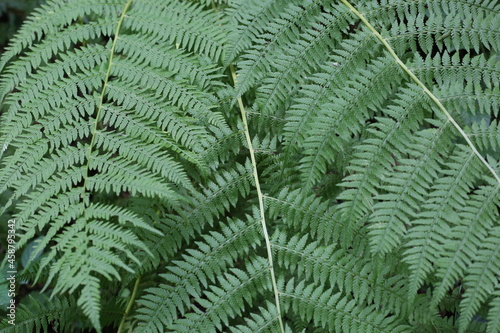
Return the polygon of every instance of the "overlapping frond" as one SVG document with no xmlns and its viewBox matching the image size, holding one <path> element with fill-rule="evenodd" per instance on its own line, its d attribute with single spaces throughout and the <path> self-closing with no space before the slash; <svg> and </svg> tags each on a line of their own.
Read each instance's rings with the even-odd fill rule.
<svg viewBox="0 0 500 333">
<path fill-rule="evenodd" d="M 166 329 L 172 329 L 176 319 L 185 317 L 189 311 L 192 297 L 201 297 L 204 289 L 215 283 L 218 277 L 222 276 L 227 269 L 233 266 L 234 262 L 254 249 L 259 238 L 259 222 L 255 221 L 247 225 L 238 219 L 222 226 L 220 233 L 214 232 L 202 236 L 201 240 L 196 242 L 197 248 L 186 249 L 186 254 L 179 260 L 173 261 L 173 266 L 167 267 L 167 273 L 161 275 L 165 282 L 158 287 L 145 290 L 146 294 L 137 302 L 143 306 L 135 317 L 144 323 L 139 326 L 138 331 L 151 332 L 162 331 Z M 249 221 L 253 220 L 248 216 Z"/>
<path fill-rule="evenodd" d="M 133 253 L 140 249 L 152 254 L 132 230 L 139 227 L 157 233 L 151 225 L 116 199 L 114 203 L 99 201 L 103 195 L 118 198 L 129 195 L 150 198 L 168 207 L 186 200 L 181 194 L 195 190 L 185 169 L 188 164 L 205 173 L 208 168 L 198 156 L 212 132 L 208 127 L 226 129 L 225 119 L 213 109 L 216 99 L 207 87 L 213 88 L 217 69 L 202 59 L 203 54 L 218 59 L 222 51 L 223 30 L 205 27 L 201 36 L 202 26 L 194 20 L 186 19 L 185 15 L 204 15 L 204 19 L 219 23 L 220 15 L 202 12 L 200 7 L 190 5 L 180 6 L 177 2 L 132 1 L 108 4 L 91 1 L 71 1 L 67 2 L 51 2 L 39 12 L 54 11 L 60 14 L 41 20 L 36 16 L 28 22 L 3 56 L 2 94 L 8 107 L 2 114 L 1 136 L 4 156 L 1 177 L 3 190 L 13 189 L 4 210 L 15 204 L 17 217 L 24 232 L 19 245 L 24 244 L 38 232 L 45 234 L 36 251 L 41 252 L 50 244 L 51 248 L 38 269 L 51 269 L 46 287 L 54 283 L 53 294 L 78 290 L 81 295 L 77 303 L 100 331 L 100 278 L 121 280 L 121 270 L 132 272 L 130 262 L 140 262 Z M 189 23 L 171 39 L 163 30 L 180 23 L 172 21 L 174 16 Z M 146 53 L 144 43 L 150 46 Z"/>
<path fill-rule="evenodd" d="M 317 327 L 321 327 L 329 331 L 348 332 L 388 332 L 405 332 L 410 328 L 393 316 L 389 316 L 383 311 L 378 311 L 375 306 L 361 307 L 356 305 L 356 301 L 347 296 L 343 296 L 340 292 L 336 293 L 333 289 L 327 289 L 323 287 L 301 281 L 297 283 L 293 278 L 284 285 L 283 295 L 285 306 L 306 321 L 310 321 Z"/>
</svg>

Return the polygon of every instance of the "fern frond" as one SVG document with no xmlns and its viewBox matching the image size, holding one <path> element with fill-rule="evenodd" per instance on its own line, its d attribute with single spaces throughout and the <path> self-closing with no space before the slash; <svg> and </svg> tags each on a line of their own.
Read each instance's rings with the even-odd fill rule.
<svg viewBox="0 0 500 333">
<path fill-rule="evenodd" d="M 270 65 L 275 57 L 279 56 L 279 51 L 285 48 L 294 41 L 297 41 L 300 31 L 295 25 L 299 25 L 303 29 L 312 28 L 315 16 L 320 10 L 321 4 L 316 1 L 309 1 L 302 6 L 291 3 L 282 10 L 278 12 L 280 16 L 273 17 L 271 21 L 265 24 L 265 31 L 250 50 L 245 53 L 238 65 L 241 70 L 238 73 L 238 84 L 236 88 L 235 96 L 240 96 L 244 93 L 258 81 L 260 81 L 271 68 Z"/>
<path fill-rule="evenodd" d="M 83 284 L 82 294 L 78 300 L 77 304 L 82 307 L 84 314 L 88 316 L 94 326 L 97 330 L 101 330 L 101 325 L 99 320 L 100 316 L 100 300 L 101 302 L 99 283 L 99 279 L 95 278 L 91 278 L 84 283 Z"/>
<path fill-rule="evenodd" d="M 477 311 L 480 305 L 490 297 L 498 287 L 498 276 L 500 272 L 499 260 L 500 252 L 500 228 L 497 226 L 491 230 L 489 237 L 483 241 L 481 248 L 478 252 L 477 260 L 471 266 L 469 270 L 469 275 L 464 279 L 464 283 L 466 290 L 464 294 L 464 299 L 461 303 L 460 308 L 461 312 L 460 323 L 460 328 L 459 332 L 465 332 L 468 325 L 473 316 Z"/>
<path fill-rule="evenodd" d="M 340 215 L 342 224 L 353 230 L 365 219 L 369 216 L 371 248 L 372 253 L 384 254 L 389 252 L 397 243 L 397 234 L 383 227 L 384 222 L 390 224 L 391 220 L 382 216 L 387 210 L 380 207 L 376 211 L 373 206 L 375 203 L 374 196 L 378 195 L 384 181 L 399 160 L 405 155 L 401 152 L 395 149 L 408 139 L 408 134 L 417 130 L 423 121 L 424 113 L 422 108 L 423 98 L 415 89 L 401 88 L 394 103 L 385 109 L 386 117 L 379 117 L 377 123 L 373 124 L 368 130 L 370 134 L 366 139 L 354 147 L 353 158 L 347 168 L 350 174 L 346 176 L 341 185 L 347 188 L 338 197 L 343 200 L 337 208 Z M 402 224 L 396 222 L 396 227 L 400 228 Z"/>
<path fill-rule="evenodd" d="M 175 266 L 167 267 L 168 273 L 161 275 L 166 282 L 157 288 L 147 289 L 145 295 L 137 302 L 142 306 L 135 317 L 145 323 L 136 328 L 140 331 L 149 332 L 163 331 L 163 328 L 171 329 L 173 323 L 176 319 L 184 316 L 190 307 L 192 297 L 201 297 L 203 288 L 207 288 L 209 284 L 215 283 L 217 278 L 221 276 L 240 257 L 256 246 L 256 241 L 259 236 L 259 225 L 258 221 L 247 224 L 239 220 L 234 220 L 222 226 L 221 233 L 204 234 L 202 240 L 196 244 L 197 248 L 187 249 L 181 260 L 174 261 Z M 249 221 L 255 220 L 248 216 Z"/>
<path fill-rule="evenodd" d="M 260 332 L 267 332 L 271 333 L 279 330 L 279 324 L 276 319 L 275 315 L 276 311 L 275 306 L 271 303 L 266 303 L 265 308 L 260 306 L 257 313 L 251 313 L 245 320 L 245 325 L 239 325 L 233 328 L 231 328 L 231 332 L 247 333 Z M 285 326 L 285 332 L 287 333 L 291 332 L 289 328 Z"/>
<path fill-rule="evenodd" d="M 337 91 L 320 106 L 317 117 L 313 115 L 310 122 L 315 126 L 309 126 L 310 130 L 306 132 L 307 137 L 303 144 L 304 154 L 298 169 L 303 170 L 304 183 L 307 190 L 311 188 L 318 180 L 321 174 L 325 173 L 329 165 L 348 143 L 352 137 L 358 135 L 363 125 L 375 110 L 379 109 L 385 101 L 381 99 L 367 98 L 368 93 L 376 89 L 381 96 L 388 94 L 399 80 L 394 78 L 398 68 L 389 60 L 373 61 L 366 71 L 359 69 L 361 76 L 350 79 L 349 86 L 342 89 L 342 81 L 332 87 L 332 91 Z M 349 130 L 336 133 L 335 128 L 344 128 Z"/>
<path fill-rule="evenodd" d="M 22 302 L 16 309 L 15 325 L 10 324 L 4 319 L 0 324 L 0 330 L 7 333 L 36 332 L 47 332 L 53 329 L 63 331 L 69 331 L 76 328 L 73 324 L 80 319 L 81 314 L 78 310 L 77 303 L 73 297 L 56 297 L 50 298 L 42 294 L 36 298 L 32 297 L 28 297 L 29 307 L 26 302 Z"/>
<path fill-rule="evenodd" d="M 197 5 L 170 0 L 160 2 L 156 1 L 140 0 L 134 6 L 134 10 L 127 15 L 127 20 L 124 21 L 124 28 L 132 31 L 140 35 L 149 35 L 154 38 L 154 42 L 167 42 L 173 45 L 178 45 L 189 51 L 206 55 L 214 60 L 218 60 L 223 52 L 225 35 L 224 30 L 219 28 L 222 20 L 221 15 L 213 12 L 203 11 L 201 7 Z"/>
<path fill-rule="evenodd" d="M 393 276 L 389 277 L 391 269 L 388 265 L 380 269 L 369 260 L 364 259 L 341 249 L 334 245 L 324 247 L 315 242 L 309 241 L 307 235 L 299 238 L 295 236 L 289 239 L 282 233 L 278 233 L 273 239 L 273 248 L 277 254 L 278 261 L 283 271 L 303 279 L 313 281 L 323 286 L 337 289 L 346 295 L 352 295 L 358 304 L 374 304 L 378 307 L 387 309 L 398 315 L 407 316 L 411 310 L 411 306 L 407 301 L 407 292 L 403 276 Z"/>
<path fill-rule="evenodd" d="M 423 202 L 420 211 L 412 222 L 412 227 L 408 230 L 406 245 L 408 249 L 405 253 L 410 264 L 410 269 L 415 272 L 411 279 L 412 293 L 416 292 L 425 273 L 431 273 L 433 264 L 438 260 L 441 247 L 432 244 L 446 243 L 446 238 L 450 234 L 452 226 L 458 224 L 459 219 L 455 212 L 465 203 L 464 196 L 459 194 L 469 192 L 477 174 L 481 171 L 480 164 L 475 163 L 474 154 L 464 147 L 459 145 L 457 155 L 451 157 L 455 163 L 449 165 L 454 168 L 446 170 L 443 175 L 436 183 L 427 200 Z M 444 282 L 448 287 L 454 284 L 454 280 Z M 455 263 L 448 263 L 448 267 L 455 269 Z"/>
<path fill-rule="evenodd" d="M 491 303 L 491 309 L 489 310 L 488 317 L 488 329 L 487 327 L 488 332 L 499 332 L 500 330 L 500 290 L 497 288 L 493 294 L 492 297 L 493 297 L 493 301 Z"/>
<path fill-rule="evenodd" d="M 450 114 L 448 111 L 439 100 L 415 75 L 401 60 L 390 45 L 370 23 L 366 20 L 362 14 L 358 11 L 346 0 L 341 0 L 366 26 L 380 41 L 385 47 L 398 64 L 424 92 L 432 101 L 440 111 L 455 128 L 459 133 L 467 142 L 467 143 L 481 161 L 488 169 L 498 182 L 500 183 L 500 178 L 497 173 L 477 150 L 461 127 Z M 472 40 L 475 50 L 478 51 L 478 37 L 473 35 Z M 464 47 L 469 48 L 468 43 L 470 40 L 466 38 L 460 42 L 466 41 Z M 493 20 L 494 14 L 488 16 L 487 25 L 490 25 L 489 19 Z M 456 49 L 460 47 L 460 45 L 455 45 Z M 497 42 L 500 39 L 492 39 Z M 456 23 L 460 21 L 455 19 Z M 482 29 L 485 31 L 488 29 Z"/>
<path fill-rule="evenodd" d="M 497 151 L 499 147 L 500 139 L 500 130 L 498 121 L 492 121 L 489 125 L 487 121 L 484 120 L 479 123 L 473 123 L 470 132 L 470 136 L 473 141 L 478 147 L 484 151 Z"/>
<path fill-rule="evenodd" d="M 336 44 L 341 40 L 341 32 L 345 31 L 351 22 L 342 7 L 331 4 L 324 4 L 321 13 L 318 13 L 310 23 L 310 27 L 301 27 L 300 39 L 296 41 L 290 41 L 281 51 L 277 56 L 271 58 L 267 66 L 272 70 L 266 77 L 258 89 L 256 95 L 256 103 L 261 113 L 266 114 L 273 110 L 278 109 L 286 100 L 292 90 L 297 83 L 312 70 L 324 61 L 328 56 L 329 51 L 335 48 Z"/>
<path fill-rule="evenodd" d="M 315 129 L 310 127 L 313 125 L 312 118 L 318 115 L 320 106 L 326 103 L 328 97 L 335 88 L 340 90 L 344 83 L 349 80 L 351 74 L 354 69 L 364 64 L 376 48 L 375 47 L 375 40 L 368 34 L 355 34 L 352 39 L 343 40 L 339 48 L 330 59 L 321 64 L 322 71 L 311 76 L 306 83 L 301 88 L 287 113 L 287 122 L 285 126 L 285 140 L 284 144 L 288 146 L 290 150 L 300 147 L 302 142 L 311 134 Z M 335 82 L 339 82 L 338 86 Z"/>
<path fill-rule="evenodd" d="M 333 289 L 325 289 L 313 284 L 307 284 L 303 281 L 296 283 L 292 278 L 286 285 L 282 294 L 285 301 L 285 311 L 292 310 L 298 314 L 304 320 L 312 320 L 315 326 L 324 328 L 330 331 L 341 332 L 358 332 L 362 331 L 381 332 L 404 332 L 408 330 L 408 326 L 383 312 L 378 312 L 374 306 L 370 306 L 364 307 L 356 306 L 356 302 L 348 297 L 343 297 L 342 293 L 335 293 Z"/>
<path fill-rule="evenodd" d="M 499 331 L 500 230 L 498 224 L 500 201 L 499 107 L 500 103 L 500 6 L 496 0 L 357 1 L 295 0 L 195 0 L 49 0 L 29 17 L 0 57 L 0 215 L 10 223 L 0 233 L 12 234 L 15 222 L 17 259 L 6 256 L 1 267 L 18 270 L 16 300 L 20 302 L 17 327 L 1 323 L 5 331 L 181 332 L 466 332 L 490 333 Z M 45 292 L 52 294 L 53 304 L 45 299 Z M 32 301 L 25 295 L 39 295 Z"/>
<path fill-rule="evenodd" d="M 431 1 L 426 9 L 423 3 L 406 3 L 396 0 L 389 2 L 391 7 L 399 6 L 397 13 L 401 13 L 404 9 L 422 13 L 418 17 L 404 23 L 401 19 L 387 21 L 393 23 L 389 30 L 393 33 L 388 40 L 397 49 L 412 45 L 414 49 L 418 46 L 430 53 L 435 44 L 439 48 L 456 49 L 470 49 L 478 52 L 481 44 L 490 49 L 499 49 L 499 32 L 495 29 L 491 31 L 492 27 L 496 27 L 496 16 L 500 8 L 494 1 L 470 1 L 456 2 L 451 0 L 443 1 Z M 440 26 L 440 29 L 431 28 Z"/>
<path fill-rule="evenodd" d="M 185 160 L 206 172 L 207 168 L 196 154 L 203 150 L 203 139 L 210 136 L 206 126 L 223 129 L 227 126 L 220 114 L 211 110 L 217 100 L 204 88 L 216 79 L 215 68 L 193 56 L 178 60 L 177 42 L 191 50 L 219 58 L 222 51 L 220 30 L 206 29 L 206 36 L 214 41 L 211 45 L 188 31 L 201 28 L 199 23 L 184 30 L 187 35 L 179 34 L 169 48 L 152 47 L 157 53 L 167 49 L 173 50 L 161 58 L 160 69 L 154 55 L 137 59 L 142 40 L 157 43 L 163 39 L 154 28 L 162 16 L 151 17 L 151 22 L 142 24 L 138 20 L 144 10 L 163 15 L 171 9 L 181 9 L 175 2 L 159 5 L 153 2 L 94 5 L 92 1 L 72 2 L 62 4 L 50 3 L 51 8 L 61 14 L 41 24 L 36 18 L 21 31 L 22 40 L 13 43 L 2 59 L 2 66 L 6 65 L 2 79 L 2 93 L 9 107 L 2 115 L 1 139 L 7 155 L 2 161 L 1 189 L 16 189 L 7 200 L 4 210 L 17 203 L 16 219 L 26 223 L 20 245 L 24 244 L 37 232 L 48 232 L 36 249 L 37 254 L 51 243 L 56 243 L 39 267 L 39 274 L 51 265 L 47 285 L 57 280 L 56 294 L 77 289 L 81 294 L 78 303 L 100 332 L 99 276 L 109 279 L 120 279 L 119 270 L 132 271 L 128 262 L 138 262 L 131 249 L 145 248 L 147 253 L 152 254 L 130 229 L 137 227 L 156 232 L 150 225 L 126 208 L 115 204 L 100 205 L 93 197 L 112 192 L 117 198 L 124 193 L 157 199 L 166 206 L 185 199 L 179 194 L 193 188 L 185 170 Z M 196 6 L 186 5 L 182 11 L 200 14 Z M 183 78 L 175 77 L 168 70 L 186 70 Z M 34 28 L 42 31 L 36 38 L 26 37 Z M 204 17 L 217 22 L 221 16 L 208 14 Z M 33 158 L 25 158 L 32 147 L 36 147 Z M 186 87 L 186 80 L 193 82 L 191 87 Z M 132 95 L 129 86 L 137 86 Z M 130 222 L 126 224 L 120 223 L 124 217 Z M 10 147 L 15 148 L 14 154 L 8 152 Z M 20 54 L 19 61 L 11 59 Z M 166 105 L 170 112 L 163 112 Z M 192 116 L 181 116 L 186 112 Z"/>
<path fill-rule="evenodd" d="M 188 55 L 178 49 L 164 45 L 157 45 L 152 37 L 139 38 L 135 35 L 125 34 L 120 36 L 115 49 L 129 58 L 135 59 L 139 63 L 147 64 L 155 68 L 164 69 L 190 80 L 190 83 L 198 85 L 202 89 L 206 87 L 212 89 L 220 84 L 218 81 L 219 75 L 215 73 L 218 69 L 214 66 L 209 64 L 205 65 L 193 55 Z"/>
<path fill-rule="evenodd" d="M 335 235 L 336 229 L 331 220 L 333 219 L 330 206 L 330 202 L 322 200 L 313 195 L 309 196 L 303 196 L 301 190 L 290 191 L 290 189 L 285 188 L 275 197 L 268 196 L 264 197 L 268 209 L 268 213 L 271 218 L 280 218 L 288 228 L 292 228 L 302 233 L 309 232 L 312 237 L 322 238 L 326 243 L 336 238 Z"/>
<path fill-rule="evenodd" d="M 227 51 L 224 58 L 224 63 L 229 64 L 235 60 L 244 50 L 248 50 L 252 45 L 252 42 L 266 29 L 266 23 L 273 20 L 273 16 L 278 10 L 286 5 L 286 2 L 279 0 L 254 0 L 252 1 L 232 1 L 229 8 L 226 10 L 230 18 L 230 25 L 234 26 L 230 33 L 230 37 L 228 41 Z"/>
<path fill-rule="evenodd" d="M 434 202 L 440 202 L 441 196 L 445 195 L 449 198 L 440 205 L 432 204 L 426 213 L 442 211 L 441 217 L 437 214 L 432 214 L 434 218 L 442 220 L 434 222 L 448 229 L 446 236 L 451 235 L 443 240 L 445 246 L 443 250 L 438 249 L 438 253 L 434 252 L 434 256 L 440 255 L 430 260 L 437 265 L 437 276 L 441 281 L 437 286 L 434 296 L 434 304 L 438 303 L 449 288 L 453 286 L 471 263 L 487 232 L 493 224 L 494 219 L 487 215 L 491 209 L 492 201 L 498 191 L 490 187 L 491 192 L 485 196 L 486 192 L 482 191 L 473 196 L 474 203 L 463 194 L 469 192 L 481 171 L 481 167 L 470 152 L 462 146 L 452 158 L 453 162 L 449 163 L 450 168 L 446 176 L 440 179 L 435 186 L 436 190 L 432 194 Z M 472 212 L 481 215 L 480 220 Z M 468 207 L 469 212 L 464 211 L 463 207 Z"/>
<path fill-rule="evenodd" d="M 194 298 L 198 306 L 191 305 L 191 312 L 187 313 L 185 317 L 174 322 L 173 329 L 179 332 L 189 332 L 194 331 L 209 332 L 222 331 L 224 326 L 229 326 L 229 321 L 242 312 L 246 304 L 251 304 L 259 293 L 267 289 L 269 285 L 269 268 L 267 259 L 257 257 L 250 260 L 245 266 L 245 271 L 237 269 L 233 269 L 228 273 L 218 278 L 219 286 L 213 286 L 206 290 L 202 296 Z M 275 318 L 280 314 L 276 313 Z"/>
</svg>

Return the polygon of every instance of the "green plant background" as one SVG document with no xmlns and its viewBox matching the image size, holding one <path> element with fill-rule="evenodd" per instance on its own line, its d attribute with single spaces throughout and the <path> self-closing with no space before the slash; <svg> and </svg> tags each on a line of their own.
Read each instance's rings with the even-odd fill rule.
<svg viewBox="0 0 500 333">
<path fill-rule="evenodd" d="M 3 44 L 0 62 L 0 146 L 0 211 L 2 222 L 14 217 L 19 223 L 17 326 L 1 322 L 0 332 L 351 332 L 500 332 L 500 177 L 500 128 L 498 121 L 500 94 L 500 4 L 489 0 L 410 1 L 250 0 L 226 1 L 135 0 L 121 1 L 68 0 L 49 2 L 33 12 L 36 1 L 0 3 Z M 0 284 L 0 302 L 6 303 L 6 284 Z M 0 237 L 6 238 L 6 224 L 1 223 Z"/>
</svg>

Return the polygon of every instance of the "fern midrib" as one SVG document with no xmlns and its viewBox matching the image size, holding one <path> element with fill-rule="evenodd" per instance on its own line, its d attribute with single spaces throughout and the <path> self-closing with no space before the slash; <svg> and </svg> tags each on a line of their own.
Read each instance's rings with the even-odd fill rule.
<svg viewBox="0 0 500 333">
<path fill-rule="evenodd" d="M 123 9 L 120 17 L 117 23 L 114 35 L 112 44 L 110 50 L 109 60 L 105 77 L 103 83 L 101 93 L 99 97 L 99 102 L 97 108 L 97 112 L 94 124 L 94 127 L 91 134 L 92 138 L 88 149 L 87 162 L 85 167 L 84 180 L 82 188 L 82 200 L 85 196 L 87 182 L 89 175 L 89 170 L 91 162 L 93 148 L 95 143 L 96 134 L 98 130 L 99 120 L 103 109 L 104 99 L 106 93 L 106 89 L 111 75 L 111 71 L 113 64 L 113 60 L 115 53 L 115 48 L 118 40 L 118 36 L 124 19 L 129 8 L 133 0 L 128 0 Z"/>
<path fill-rule="evenodd" d="M 500 177 L 490 164 L 485 159 L 479 152 L 466 133 L 455 120 L 441 102 L 427 87 L 402 61 L 387 41 L 370 23 L 363 15 L 346 0 L 340 0 L 343 4 L 347 6 L 351 12 L 359 18 L 363 23 L 375 36 L 384 46 L 397 63 L 423 91 L 434 103 L 446 117 L 449 122 L 451 122 L 459 133 L 465 140 L 474 153 L 490 172 L 500 185 Z"/>
<path fill-rule="evenodd" d="M 245 135 L 251 160 L 255 185 L 258 197 L 259 208 L 261 224 L 265 240 L 270 273 L 275 300 L 277 315 L 280 326 L 281 332 L 285 333 L 281 312 L 279 296 L 280 292 L 278 290 L 274 269 L 271 245 L 270 238 L 267 229 L 263 199 L 263 194 L 260 187 L 260 183 L 257 168 L 255 153 L 250 136 L 246 112 L 241 96 L 238 96 L 237 99 L 244 128 Z M 231 63 L 230 69 L 234 85 L 236 86 L 237 80 L 234 67 Z"/>
<path fill-rule="evenodd" d="M 434 34 L 441 33 L 441 39 L 448 36 L 453 32 L 458 32 L 462 31 L 463 27 L 452 27 L 448 28 L 438 28 L 426 30 L 427 29 L 421 29 L 417 31 L 413 32 L 396 34 L 390 37 L 384 38 L 386 40 L 393 40 L 402 39 L 406 38 L 413 37 L 420 34 Z M 500 34 L 500 30 L 495 30 L 484 28 L 479 28 L 467 27 L 468 32 L 484 33 L 485 32 L 492 34 L 493 33 Z"/>
</svg>

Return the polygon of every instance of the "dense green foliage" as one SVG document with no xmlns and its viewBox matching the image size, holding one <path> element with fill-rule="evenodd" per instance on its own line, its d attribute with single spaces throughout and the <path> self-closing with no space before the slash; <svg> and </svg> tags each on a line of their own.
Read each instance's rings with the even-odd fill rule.
<svg viewBox="0 0 500 333">
<path fill-rule="evenodd" d="M 18 307 L 15 327 L 3 320 L 0 332 L 59 331 L 226 332 L 500 332 L 500 181 L 499 120 L 500 88 L 500 4 L 494 0 L 374 0 L 370 1 L 322 0 L 185 0 L 51 0 L 32 13 L 1 56 L 0 179 L 1 220 L 15 219 L 18 227 Z"/>
</svg>

